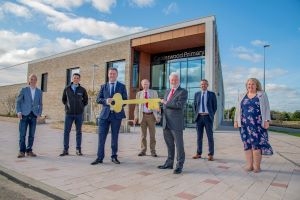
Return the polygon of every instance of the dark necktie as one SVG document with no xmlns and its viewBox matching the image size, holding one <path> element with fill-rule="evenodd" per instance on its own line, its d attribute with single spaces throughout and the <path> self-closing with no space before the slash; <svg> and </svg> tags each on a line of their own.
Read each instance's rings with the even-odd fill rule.
<svg viewBox="0 0 300 200">
<path fill-rule="evenodd" d="M 145 91 L 144 94 L 144 98 L 147 99 L 148 99 L 147 91 Z M 148 103 L 147 103 L 145 105 L 148 109 Z"/>
<path fill-rule="evenodd" d="M 110 96 L 112 97 L 114 94 L 114 83 L 110 83 Z"/>
<path fill-rule="evenodd" d="M 201 103 L 202 107 L 202 112 L 204 113 L 205 112 L 205 108 L 204 101 L 205 92 L 203 92 L 202 95 Z"/>
</svg>

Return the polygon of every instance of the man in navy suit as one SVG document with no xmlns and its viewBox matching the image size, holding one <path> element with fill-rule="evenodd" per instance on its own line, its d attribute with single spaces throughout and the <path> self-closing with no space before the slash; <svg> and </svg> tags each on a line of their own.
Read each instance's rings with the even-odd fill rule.
<svg viewBox="0 0 300 200">
<path fill-rule="evenodd" d="M 97 159 L 90 165 L 95 165 L 103 162 L 105 154 L 104 150 L 105 148 L 105 143 L 110 126 L 111 130 L 111 161 L 116 164 L 121 164 L 117 157 L 118 147 L 118 141 L 119 131 L 121 124 L 122 118 L 126 118 L 125 113 L 123 107 L 120 113 L 116 113 L 110 109 L 110 105 L 113 100 L 112 98 L 115 93 L 120 93 L 123 100 L 127 100 L 127 93 L 125 85 L 117 81 L 118 74 L 118 70 L 115 68 L 110 68 L 108 72 L 108 76 L 109 82 L 102 85 L 97 97 L 96 102 L 103 105 L 100 115 L 98 136 L 99 136 L 98 142 L 98 146 Z"/>
<path fill-rule="evenodd" d="M 209 149 L 208 158 L 209 161 L 213 161 L 214 151 L 213 125 L 214 120 L 214 116 L 217 109 L 217 101 L 215 93 L 207 90 L 208 85 L 208 81 L 206 79 L 202 79 L 200 83 L 201 89 L 202 91 L 195 93 L 194 100 L 194 106 L 195 118 L 197 133 L 197 152 L 195 156 L 193 156 L 193 159 L 196 159 L 201 158 L 202 152 L 203 134 L 203 132 L 204 126 L 206 131 L 208 141 L 208 145 Z"/>
<path fill-rule="evenodd" d="M 36 154 L 32 150 L 33 145 L 36 126 L 37 117 L 40 117 L 42 113 L 42 91 L 36 87 L 37 77 L 34 73 L 29 76 L 29 86 L 22 88 L 17 98 L 16 103 L 16 109 L 17 115 L 20 120 L 19 125 L 19 151 L 18 158 L 25 157 L 25 151 L 28 157 L 36 157 Z M 28 139 L 27 148 L 26 145 L 26 133 L 29 125 Z"/>
</svg>

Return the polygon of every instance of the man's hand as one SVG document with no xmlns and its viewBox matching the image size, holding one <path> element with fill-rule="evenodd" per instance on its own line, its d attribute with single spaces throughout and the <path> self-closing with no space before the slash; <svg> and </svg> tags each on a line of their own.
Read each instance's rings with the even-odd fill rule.
<svg viewBox="0 0 300 200">
<path fill-rule="evenodd" d="M 17 114 L 18 118 L 21 119 L 22 119 L 22 113 L 20 112 L 18 113 Z"/>
<path fill-rule="evenodd" d="M 136 125 L 138 122 L 138 118 L 135 118 L 133 121 L 133 125 Z"/>
</svg>

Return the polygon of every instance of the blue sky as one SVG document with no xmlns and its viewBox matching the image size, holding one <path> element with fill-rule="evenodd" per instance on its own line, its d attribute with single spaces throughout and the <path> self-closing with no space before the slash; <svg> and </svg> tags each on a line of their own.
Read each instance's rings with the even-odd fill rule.
<svg viewBox="0 0 300 200">
<path fill-rule="evenodd" d="M 0 0 L 0 85 L 5 85 L 26 82 L 26 62 L 32 60 L 76 48 L 141 31 L 160 27 L 203 17 L 214 15 L 217 21 L 218 35 L 225 91 L 225 108 L 234 106 L 237 94 L 245 91 L 245 80 L 250 77 L 256 77 L 263 83 L 264 50 L 263 45 L 270 44 L 271 46 L 265 49 L 266 73 L 266 89 L 272 110 L 293 112 L 300 109 L 300 23 L 300 0 L 246 0 L 242 1 L 230 0 L 126 0 L 119 1 L 115 0 L 26 0 L 6 1 Z"/>
</svg>

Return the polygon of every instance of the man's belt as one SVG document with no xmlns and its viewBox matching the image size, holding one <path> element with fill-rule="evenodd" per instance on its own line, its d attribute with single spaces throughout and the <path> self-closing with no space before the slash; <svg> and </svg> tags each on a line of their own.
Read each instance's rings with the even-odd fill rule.
<svg viewBox="0 0 300 200">
<path fill-rule="evenodd" d="M 150 113 L 144 112 L 143 113 L 143 114 L 148 115 L 152 115 L 154 113 L 152 112 L 148 112 Z"/>
</svg>

